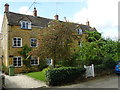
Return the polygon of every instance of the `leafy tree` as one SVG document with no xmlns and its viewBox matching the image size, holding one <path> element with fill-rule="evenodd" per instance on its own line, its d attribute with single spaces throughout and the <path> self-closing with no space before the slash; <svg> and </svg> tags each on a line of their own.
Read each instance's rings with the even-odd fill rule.
<svg viewBox="0 0 120 90">
<path fill-rule="evenodd" d="M 98 41 L 96 40 L 101 40 L 102 38 L 101 37 L 101 33 L 100 33 L 96 31 L 87 31 L 88 33 L 88 38 L 87 38 L 89 42 Z"/>
<path fill-rule="evenodd" d="M 109 68 L 110 66 L 111 61 L 112 62 L 116 62 L 118 59 L 118 51 L 119 53 L 118 48 L 118 44 L 117 46 L 118 42 L 117 41 L 113 41 L 109 39 L 105 40 L 100 40 L 92 42 L 84 42 L 76 54 L 77 55 L 76 60 L 78 61 L 78 65 L 81 65 L 88 64 L 86 65 L 93 64 L 97 65 L 102 64 L 107 65 Z M 112 63 L 111 65 L 112 65 L 111 67 L 115 65 Z M 110 62 L 109 65 L 108 64 L 108 62 Z"/>
<path fill-rule="evenodd" d="M 71 56 L 74 51 L 75 47 L 74 43 L 73 43 L 76 38 L 77 37 L 73 34 L 76 33 L 75 30 L 75 25 L 74 25 L 71 23 L 65 22 L 67 23 L 56 21 L 52 21 L 50 25 L 49 26 L 49 27 L 44 28 L 39 35 L 39 44 L 38 48 L 40 48 L 35 51 L 35 52 L 39 52 L 40 53 L 35 53 L 41 58 L 45 58 L 43 59 L 49 58 L 53 59 L 53 66 L 55 67 L 56 60 L 69 60 Z"/>
<path fill-rule="evenodd" d="M 26 45 L 24 47 L 23 45 L 22 51 L 19 51 L 20 55 L 24 56 L 23 57 L 23 61 L 24 65 L 28 68 L 30 68 L 30 59 L 29 61 L 30 54 L 29 53 L 33 50 L 31 48 Z"/>
</svg>

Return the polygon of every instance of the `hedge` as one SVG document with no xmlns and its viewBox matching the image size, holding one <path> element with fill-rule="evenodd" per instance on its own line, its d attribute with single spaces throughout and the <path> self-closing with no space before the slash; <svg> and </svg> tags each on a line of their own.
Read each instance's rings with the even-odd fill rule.
<svg viewBox="0 0 120 90">
<path fill-rule="evenodd" d="M 95 65 L 95 72 L 96 76 L 105 75 L 109 74 L 114 73 L 114 68 L 112 68 L 108 67 L 103 64 L 99 64 L 101 65 Z"/>
<path fill-rule="evenodd" d="M 62 83 L 67 83 L 73 81 L 78 78 L 83 78 L 83 76 L 85 73 L 85 69 L 84 68 L 70 67 L 63 67 L 59 68 L 49 69 L 50 70 L 46 71 L 46 78 L 49 84 L 50 85 L 54 86 L 64 84 Z"/>
</svg>

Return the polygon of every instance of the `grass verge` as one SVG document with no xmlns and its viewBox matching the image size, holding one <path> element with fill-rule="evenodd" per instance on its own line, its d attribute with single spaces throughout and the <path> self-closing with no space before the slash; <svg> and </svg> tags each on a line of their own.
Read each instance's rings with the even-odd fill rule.
<svg viewBox="0 0 120 90">
<path fill-rule="evenodd" d="M 25 74 L 25 75 L 29 76 L 38 80 L 45 81 L 46 81 L 45 73 L 47 69 L 48 71 L 48 68 L 44 69 L 42 71 L 38 72 L 33 72 Z"/>
</svg>

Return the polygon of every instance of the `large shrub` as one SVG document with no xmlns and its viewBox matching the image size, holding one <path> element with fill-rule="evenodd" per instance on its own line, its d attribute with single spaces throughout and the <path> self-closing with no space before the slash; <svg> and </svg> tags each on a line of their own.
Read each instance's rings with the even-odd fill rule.
<svg viewBox="0 0 120 90">
<path fill-rule="evenodd" d="M 57 68 L 51 69 L 46 72 L 46 78 L 49 84 L 50 85 L 54 85 L 52 86 L 56 85 L 60 85 L 64 83 L 67 83 L 73 81 L 79 77 L 83 78 L 84 72 L 85 74 L 85 69 L 84 68 L 70 67 L 60 67 L 62 68 Z"/>
<path fill-rule="evenodd" d="M 115 61 L 111 60 L 107 60 L 106 62 L 103 63 L 105 64 L 95 65 L 95 72 L 96 76 L 104 75 L 113 73 L 114 71 L 115 63 L 116 65 Z"/>
<path fill-rule="evenodd" d="M 46 64 L 46 60 L 42 59 L 39 61 L 39 66 L 38 66 L 40 71 L 41 71 L 45 68 L 48 67 L 47 62 Z"/>
<path fill-rule="evenodd" d="M 95 74 L 98 75 L 102 75 L 106 70 L 105 66 L 102 64 L 98 65 L 95 65 L 94 69 L 95 67 Z"/>
<path fill-rule="evenodd" d="M 2 72 L 8 75 L 9 71 L 8 67 L 6 67 L 3 63 L 2 68 Z"/>
<path fill-rule="evenodd" d="M 113 70 L 116 64 L 116 61 L 112 60 L 113 59 L 109 59 L 103 62 L 103 63 L 106 68 L 106 69 L 110 69 Z"/>
</svg>

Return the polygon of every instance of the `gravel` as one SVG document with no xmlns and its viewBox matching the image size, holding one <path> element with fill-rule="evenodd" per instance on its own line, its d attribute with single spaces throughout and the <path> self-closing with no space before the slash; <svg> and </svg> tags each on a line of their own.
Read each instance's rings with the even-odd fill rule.
<svg viewBox="0 0 120 90">
<path fill-rule="evenodd" d="M 38 80 L 32 78 L 28 76 L 20 74 L 16 74 L 18 75 L 12 76 L 5 75 L 5 87 L 8 88 L 33 88 L 44 87 L 48 87 L 45 82 Z"/>
</svg>

